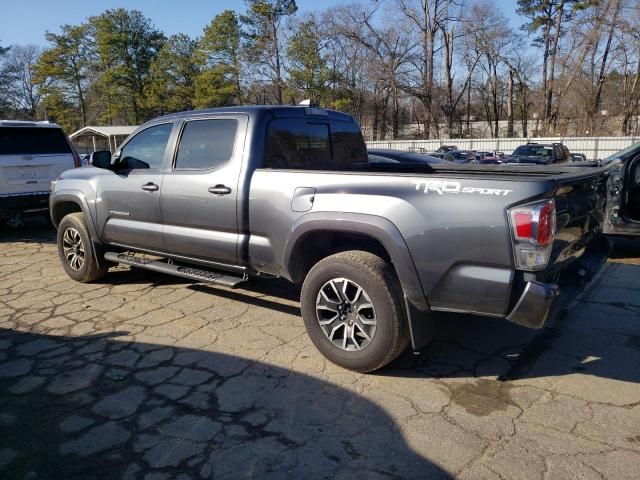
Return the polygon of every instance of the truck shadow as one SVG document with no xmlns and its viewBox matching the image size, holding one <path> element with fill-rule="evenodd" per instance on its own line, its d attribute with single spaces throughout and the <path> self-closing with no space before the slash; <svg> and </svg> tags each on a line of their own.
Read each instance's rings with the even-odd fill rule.
<svg viewBox="0 0 640 480">
<path fill-rule="evenodd" d="M 615 261 L 616 260 L 633 258 L 638 260 L 639 265 L 640 263 L 640 238 L 617 238 L 613 240 L 613 248 L 610 254 L 610 259 Z"/>
<path fill-rule="evenodd" d="M 493 378 L 499 381 L 506 381 L 580 374 L 625 382 L 640 383 L 640 372 L 637 367 L 640 363 L 640 315 L 615 316 L 600 312 L 593 313 L 581 308 L 573 318 L 559 318 L 541 330 L 529 330 L 502 320 L 450 315 L 438 317 L 438 332 L 435 339 L 417 354 L 406 352 L 387 369 L 380 371 L 378 375 L 393 376 L 419 376 L 427 378 Z"/>
<path fill-rule="evenodd" d="M 0 464 L 3 478 L 87 479 L 92 478 L 140 478 L 151 472 L 163 478 L 176 478 L 182 473 L 194 478 L 385 478 L 452 478 L 449 474 L 408 447 L 393 419 L 381 408 L 356 393 L 303 374 L 231 355 L 200 350 L 118 340 L 128 332 L 71 337 L 45 335 L 0 329 L 0 354 L 7 357 L 0 365 Z"/>
<path fill-rule="evenodd" d="M 426 378 L 464 378 L 493 377 L 502 381 L 555 376 L 563 376 L 577 373 L 628 382 L 640 383 L 640 320 L 640 307 L 619 302 L 592 304 L 588 295 L 575 312 L 575 304 L 570 315 L 560 315 L 540 330 L 532 330 L 500 319 L 444 313 L 436 315 L 437 333 L 433 341 L 417 354 L 409 350 L 388 367 L 374 374 L 386 376 L 418 376 Z M 158 284 L 183 284 L 189 289 L 234 301 L 298 317 L 301 315 L 299 304 L 299 288 L 282 280 L 267 280 L 253 279 L 241 288 L 233 290 L 202 284 L 197 284 L 147 272 L 124 270 L 108 274 L 108 283 L 154 282 Z M 623 264 L 623 268 L 637 270 L 636 276 L 640 278 L 640 266 Z"/>
<path fill-rule="evenodd" d="M 26 217 L 23 224 L 15 227 L 4 224 L 0 224 L 0 243 L 8 242 L 56 244 L 56 232 L 53 226 L 50 224 L 45 216 Z"/>
<path fill-rule="evenodd" d="M 640 383 L 640 312 L 640 301 L 630 304 L 617 300 L 592 302 L 587 297 L 578 311 L 573 313 L 569 322 L 565 317 L 554 321 L 541 330 L 532 330 L 512 324 L 503 320 L 450 314 L 437 315 L 438 335 L 418 356 L 408 351 L 390 366 L 376 374 L 394 376 L 421 376 L 427 378 L 494 377 L 501 380 L 511 380 L 579 373 L 623 381 Z M 233 290 L 197 283 L 170 276 L 125 268 L 111 272 L 101 282 L 111 284 L 146 283 L 152 285 L 183 285 L 191 290 L 299 317 L 299 288 L 284 281 L 253 279 L 241 288 Z M 54 230 L 39 219 L 31 219 L 25 230 L 11 229 L 0 234 L 0 240 L 54 243 Z M 629 278 L 640 278 L 640 240 L 615 239 L 611 260 L 639 258 L 637 265 L 620 265 L 626 269 L 634 269 Z"/>
</svg>

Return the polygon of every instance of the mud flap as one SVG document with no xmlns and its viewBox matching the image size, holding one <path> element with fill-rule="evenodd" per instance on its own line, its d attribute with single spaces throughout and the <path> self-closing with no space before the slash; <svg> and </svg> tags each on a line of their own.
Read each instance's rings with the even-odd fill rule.
<svg viewBox="0 0 640 480">
<path fill-rule="evenodd" d="M 412 347 L 414 351 L 418 350 L 427 345 L 433 338 L 435 334 L 435 321 L 433 317 L 433 313 L 429 310 L 425 311 L 420 310 L 413 305 L 405 295 L 404 299 L 405 305 L 405 309 L 410 330 L 411 341 Z"/>
</svg>

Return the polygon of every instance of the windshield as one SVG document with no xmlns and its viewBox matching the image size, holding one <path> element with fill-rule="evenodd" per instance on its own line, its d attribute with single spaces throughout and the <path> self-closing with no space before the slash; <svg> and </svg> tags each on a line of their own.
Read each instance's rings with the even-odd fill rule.
<svg viewBox="0 0 640 480">
<path fill-rule="evenodd" d="M 525 145 L 517 148 L 513 153 L 514 156 L 519 156 L 540 157 L 547 158 L 552 157 L 553 151 L 552 147 L 539 146 L 535 145 Z"/>
</svg>

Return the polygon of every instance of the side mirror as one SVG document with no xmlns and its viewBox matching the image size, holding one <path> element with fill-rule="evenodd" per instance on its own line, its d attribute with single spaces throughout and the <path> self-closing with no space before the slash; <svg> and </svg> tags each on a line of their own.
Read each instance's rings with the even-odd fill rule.
<svg viewBox="0 0 640 480">
<path fill-rule="evenodd" d="M 90 164 L 93 166 L 98 168 L 109 169 L 111 165 L 111 151 L 97 151 L 92 153 L 90 159 Z"/>
</svg>

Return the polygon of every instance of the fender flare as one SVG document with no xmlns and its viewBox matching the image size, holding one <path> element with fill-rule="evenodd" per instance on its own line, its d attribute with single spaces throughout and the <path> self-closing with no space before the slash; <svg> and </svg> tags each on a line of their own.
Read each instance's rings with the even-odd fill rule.
<svg viewBox="0 0 640 480">
<path fill-rule="evenodd" d="M 434 325 L 433 316 L 422 287 L 415 265 L 405 241 L 397 227 L 389 220 L 379 216 L 367 214 L 324 212 L 312 212 L 300 217 L 293 227 L 284 249 L 285 268 L 290 277 L 293 268 L 292 261 L 293 253 L 301 241 L 310 233 L 326 231 L 363 234 L 377 240 L 386 250 L 396 271 L 404 296 L 405 310 L 410 329 L 412 345 L 416 350 L 427 344 L 434 335 Z"/>
<path fill-rule="evenodd" d="M 412 258 L 403 237 L 395 225 L 389 220 L 379 216 L 367 214 L 341 213 L 329 212 L 312 212 L 299 218 L 292 228 L 292 232 L 285 245 L 284 257 L 288 274 L 292 273 L 292 255 L 299 243 L 309 234 L 316 232 L 328 231 L 363 234 L 376 240 L 385 248 L 394 266 L 404 293 L 411 303 L 421 310 L 425 310 L 429 308 Z"/>
<path fill-rule="evenodd" d="M 103 267 L 107 265 L 103 257 L 104 251 L 104 247 L 98 235 L 93 216 L 87 200 L 83 193 L 77 190 L 66 189 L 57 191 L 50 196 L 50 217 L 56 229 L 58 228 L 58 223 L 55 222 L 53 212 L 57 204 L 63 202 L 73 202 L 79 206 L 85 218 L 85 222 L 89 231 L 94 255 L 99 265 Z"/>
<path fill-rule="evenodd" d="M 97 230 L 95 226 L 95 222 L 90 210 L 89 205 L 83 193 L 77 190 L 73 190 L 65 189 L 66 190 L 57 191 L 50 196 L 50 217 L 57 229 L 58 226 L 53 217 L 54 210 L 57 204 L 64 202 L 71 202 L 77 204 L 80 208 L 85 217 L 87 225 L 93 241 L 99 241 L 99 238 L 97 234 Z"/>
</svg>

